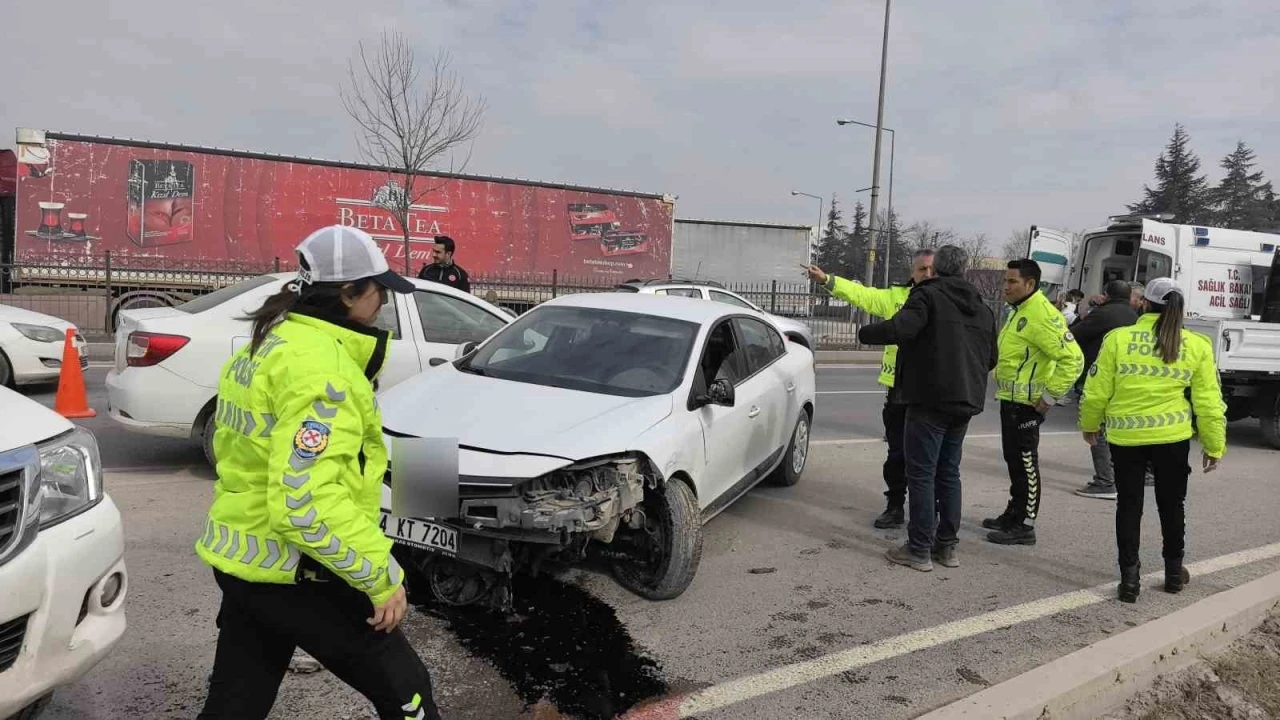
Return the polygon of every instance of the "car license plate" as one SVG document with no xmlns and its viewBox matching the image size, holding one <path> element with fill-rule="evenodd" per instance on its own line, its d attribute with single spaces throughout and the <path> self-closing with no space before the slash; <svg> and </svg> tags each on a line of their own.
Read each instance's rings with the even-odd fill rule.
<svg viewBox="0 0 1280 720">
<path fill-rule="evenodd" d="M 385 535 L 395 542 L 419 548 L 438 551 L 452 556 L 458 553 L 458 535 L 457 530 L 435 523 L 419 519 L 401 518 L 382 511 L 380 526 Z"/>
</svg>

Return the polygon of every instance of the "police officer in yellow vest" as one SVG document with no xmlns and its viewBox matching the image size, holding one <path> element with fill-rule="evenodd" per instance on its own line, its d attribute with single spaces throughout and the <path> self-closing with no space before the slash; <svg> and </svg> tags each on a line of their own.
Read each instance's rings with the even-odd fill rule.
<svg viewBox="0 0 1280 720">
<path fill-rule="evenodd" d="M 382 253 L 367 232 L 333 225 L 310 234 L 298 247 L 299 276 L 248 316 L 253 322 L 251 341 L 225 365 L 218 389 L 214 442 L 217 476 L 213 503 L 195 551 L 212 568 L 223 598 L 216 622 L 220 630 L 208 697 L 199 718 L 247 720 L 267 717 L 296 646 L 301 648 L 370 700 L 383 720 L 438 718 L 427 669 L 397 626 L 408 609 L 400 571 L 378 522 L 387 455 L 372 383 L 384 365 L 390 334 L 372 326 L 390 291 L 411 292 L 414 285 L 390 270 Z"/>
<path fill-rule="evenodd" d="M 1116 528 L 1121 581 L 1117 592 L 1121 601 L 1135 603 L 1140 589 L 1139 541 L 1144 497 L 1144 474 L 1149 462 L 1154 469 L 1156 501 L 1162 529 L 1166 592 L 1178 593 L 1190 579 L 1184 564 L 1184 507 L 1189 473 L 1189 441 L 1198 428 L 1204 473 L 1215 469 L 1225 452 L 1226 416 L 1211 341 L 1183 328 L 1184 299 L 1175 282 L 1168 277 L 1152 280 L 1143 291 L 1147 309 L 1135 325 L 1114 330 L 1105 337 L 1097 359 L 1088 371 L 1079 422 L 1086 442 L 1093 446 L 1104 426 L 1114 468 L 1117 493 Z"/>
<path fill-rule="evenodd" d="M 1001 516 L 982 520 L 983 526 L 991 530 L 987 537 L 990 542 L 1009 545 L 1032 545 L 1036 543 L 1035 524 L 1040 504 L 1041 486 L 1038 456 L 1039 430 L 1048 408 L 1058 403 L 1070 390 L 1083 369 L 1083 353 L 1067 328 L 1064 316 L 1038 288 L 1042 270 L 1034 260 L 1022 259 L 1008 262 L 1005 281 L 1005 300 L 1013 307 L 998 337 L 999 357 L 996 372 L 997 398 L 1000 402 L 1003 452 L 1011 480 L 1011 499 Z"/>
<path fill-rule="evenodd" d="M 883 476 L 886 487 L 886 510 L 873 522 L 876 529 L 899 528 L 905 524 L 905 504 L 907 493 L 903 439 L 907 405 L 898 400 L 894 391 L 897 345 L 889 345 L 884 348 L 878 382 L 887 389 L 886 400 L 882 410 L 882 418 L 887 446 L 887 456 L 883 466 Z M 827 273 L 815 265 L 806 266 L 809 277 L 823 287 L 835 297 L 863 310 L 875 317 L 888 320 L 903 307 L 913 286 L 934 276 L 933 268 L 934 250 L 924 249 L 914 253 L 910 282 L 903 286 L 895 285 L 884 289 L 867 287 L 859 283 Z"/>
</svg>

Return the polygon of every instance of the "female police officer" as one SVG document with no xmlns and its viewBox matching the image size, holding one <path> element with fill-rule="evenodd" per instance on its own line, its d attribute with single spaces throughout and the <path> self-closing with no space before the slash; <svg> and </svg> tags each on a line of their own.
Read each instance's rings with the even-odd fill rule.
<svg viewBox="0 0 1280 720">
<path fill-rule="evenodd" d="M 212 567 L 223 597 L 217 620 L 220 631 L 208 698 L 199 718 L 266 718 L 296 645 L 371 700 L 381 718 L 438 718 L 427 669 L 397 627 L 407 608 L 401 572 L 377 523 L 387 458 L 372 383 L 384 364 L 390 335 L 371 327 L 390 291 L 412 292 L 413 284 L 391 271 L 370 235 L 354 228 L 334 226 L 315 231 L 298 246 L 299 276 L 248 316 L 253 322 L 251 341 L 224 366 L 217 398 L 214 446 L 218 475 L 204 533 L 195 546 L 199 557 Z"/>
<path fill-rule="evenodd" d="M 1097 440 L 1097 433 L 1105 420 L 1117 490 L 1116 530 L 1121 574 L 1118 596 L 1123 602 L 1135 602 L 1139 593 L 1139 547 L 1146 463 L 1154 468 L 1156 502 L 1161 523 L 1166 591 L 1176 594 L 1190 578 L 1184 564 L 1184 504 L 1190 467 L 1188 463 L 1189 441 L 1197 428 L 1203 449 L 1202 466 L 1205 473 L 1214 470 L 1225 451 L 1225 410 L 1210 340 L 1183 328 L 1184 299 L 1174 280 L 1161 277 L 1148 283 L 1144 292 L 1146 311 L 1135 325 L 1114 330 L 1105 337 L 1095 364 L 1089 369 L 1080 412 L 1080 426 L 1091 447 Z"/>
</svg>

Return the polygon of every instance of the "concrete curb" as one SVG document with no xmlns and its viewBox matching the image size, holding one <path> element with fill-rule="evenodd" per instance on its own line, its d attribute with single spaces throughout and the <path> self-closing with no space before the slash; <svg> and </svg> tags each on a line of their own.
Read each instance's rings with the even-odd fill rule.
<svg viewBox="0 0 1280 720">
<path fill-rule="evenodd" d="M 881 351 L 824 351 L 820 350 L 815 353 L 817 364 L 879 365 L 881 357 Z M 108 342 L 88 342 L 87 356 L 92 361 L 110 361 L 114 359 L 115 348 L 114 343 Z"/>
<path fill-rule="evenodd" d="M 1269 612 L 1280 609 L 1280 571 L 1236 588 L 1218 593 L 1178 611 L 1102 641 L 920 717 L 918 720 L 999 719 L 1004 720 L 1068 720 L 1093 718 L 1118 708 L 1129 698 L 1151 686 L 1157 676 L 1179 670 L 1220 649 L 1257 627 Z"/>
</svg>

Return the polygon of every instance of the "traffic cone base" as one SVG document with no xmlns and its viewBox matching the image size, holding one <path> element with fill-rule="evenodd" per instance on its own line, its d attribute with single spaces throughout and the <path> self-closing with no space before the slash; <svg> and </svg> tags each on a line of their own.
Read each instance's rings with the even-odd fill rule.
<svg viewBox="0 0 1280 720">
<path fill-rule="evenodd" d="M 55 411 L 68 419 L 79 419 L 96 417 L 96 413 L 88 404 L 84 376 L 81 368 L 79 353 L 74 343 L 75 331 L 67 328 L 65 339 L 58 388 L 55 400 Z"/>
</svg>

